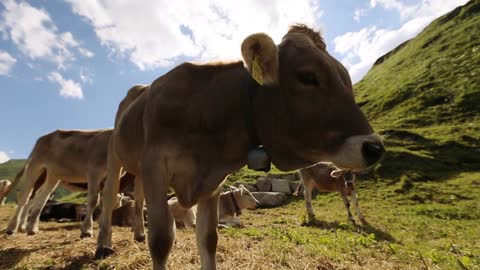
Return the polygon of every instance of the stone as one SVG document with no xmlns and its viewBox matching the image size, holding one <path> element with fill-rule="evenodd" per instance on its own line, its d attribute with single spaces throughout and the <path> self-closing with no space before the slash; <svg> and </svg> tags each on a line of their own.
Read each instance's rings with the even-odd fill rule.
<svg viewBox="0 0 480 270">
<path fill-rule="evenodd" d="M 259 208 L 267 208 L 276 207 L 280 206 L 285 203 L 288 198 L 288 195 L 278 192 L 252 192 L 252 194 L 259 202 Z"/>
<path fill-rule="evenodd" d="M 300 179 L 300 176 L 298 172 L 293 172 L 291 173 L 281 174 L 277 174 L 271 173 L 267 174 L 267 178 L 272 179 L 282 179 L 291 181 L 295 181 Z"/>
<path fill-rule="evenodd" d="M 255 192 L 258 191 L 256 187 L 250 184 L 246 183 L 236 182 L 238 183 L 234 183 L 235 188 L 236 187 L 240 187 L 238 186 L 243 185 L 247 190 L 251 192 Z"/>
<path fill-rule="evenodd" d="M 256 182 L 256 187 L 258 191 L 263 192 L 270 192 L 271 190 L 271 180 L 265 177 L 259 177 Z"/>
<path fill-rule="evenodd" d="M 287 180 L 279 179 L 271 179 L 271 191 L 274 192 L 279 192 L 284 193 L 289 195 L 293 193 L 292 189 L 291 188 L 291 182 Z"/>
</svg>

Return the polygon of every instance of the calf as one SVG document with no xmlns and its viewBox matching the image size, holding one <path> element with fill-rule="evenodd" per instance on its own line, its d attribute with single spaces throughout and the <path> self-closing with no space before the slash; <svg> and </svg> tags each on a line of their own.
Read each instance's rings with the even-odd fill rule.
<svg viewBox="0 0 480 270">
<path fill-rule="evenodd" d="M 75 221 L 79 221 L 83 220 L 88 213 L 88 209 L 87 204 L 83 203 L 83 204 L 67 202 L 59 202 L 53 199 L 48 199 L 47 203 L 43 208 L 40 215 L 40 221 L 47 221 L 53 220 L 62 221 L 66 220 Z M 122 206 L 123 194 L 117 194 L 116 207 L 117 209 Z M 94 218 L 100 214 L 94 212 Z M 33 218 L 33 216 L 29 216 L 29 219 Z M 94 210 L 101 209 L 98 207 Z"/>
<path fill-rule="evenodd" d="M 0 205 L 4 205 L 9 188 L 11 184 L 11 182 L 9 180 L 5 179 L 4 180 L 0 180 Z"/>
<path fill-rule="evenodd" d="M 86 204 L 71 203 L 63 202 L 56 202 L 52 203 L 48 203 L 44 206 L 40 215 L 40 221 L 48 221 L 52 220 L 63 221 L 67 220 L 72 221 L 81 221 L 87 214 L 87 208 Z"/>
<path fill-rule="evenodd" d="M 11 191 L 13 186 L 21 183 L 21 187 L 17 197 L 17 207 L 15 213 L 11 218 L 6 229 L 6 234 L 13 234 L 19 229 L 25 228 L 28 234 L 32 235 L 38 232 L 39 217 L 49 196 L 59 184 L 69 189 L 80 190 L 88 189 L 87 206 L 87 213 L 81 227 L 81 237 L 91 237 L 93 229 L 93 214 L 99 200 L 99 193 L 102 188 L 106 175 L 108 142 L 113 132 L 112 128 L 99 130 L 57 130 L 41 137 L 37 141 L 25 165 L 15 178 L 7 192 Z M 137 230 L 134 229 L 135 239 L 143 240 L 144 236 L 143 226 Z M 134 175 L 126 173 L 121 178 L 133 182 Z M 139 198 L 139 204 L 143 204 L 143 199 Z M 26 225 L 27 215 L 31 215 Z"/>
<path fill-rule="evenodd" d="M 129 201 L 117 208 L 113 210 L 112 215 L 112 225 L 115 226 L 125 227 L 128 226 L 133 226 L 135 222 L 135 206 L 134 208 L 135 203 L 133 200 L 129 200 Z"/>
<path fill-rule="evenodd" d="M 174 191 L 180 204 L 187 209 L 197 204 L 196 237 L 202 270 L 216 270 L 216 250 L 218 239 L 218 205 L 221 185 L 227 176 L 248 164 L 251 169 L 268 170 L 271 161 L 279 170 L 286 171 L 307 167 L 320 161 L 332 162 L 340 168 L 348 170 L 364 170 L 376 164 L 385 152 L 384 146 L 355 102 L 350 78 L 346 69 L 326 51 L 326 44 L 319 33 L 303 25 L 295 25 L 286 33 L 277 45 L 268 34 L 256 33 L 245 38 L 239 46 L 244 61 L 199 65 L 185 62 L 164 74 L 149 85 L 133 87 L 119 105 L 108 152 L 107 179 L 102 193 L 105 201 L 99 224 L 96 258 L 103 258 L 114 253 L 112 246 L 111 214 L 121 172 L 125 170 L 136 176 L 135 186 L 143 184 L 148 212 L 148 243 L 154 269 L 163 270 L 167 268 L 167 259 L 175 241 L 174 220 L 169 211 L 167 194 L 170 187 Z"/>
<path fill-rule="evenodd" d="M 238 217 L 242 214 L 242 209 L 255 209 L 259 203 L 251 193 L 241 184 L 238 188 L 230 187 L 230 191 L 224 192 L 220 195 L 219 208 L 219 221 L 220 227 L 242 227 L 244 226 Z M 196 215 L 196 206 L 189 208 L 184 208 L 178 203 L 178 199 L 175 197 L 169 200 L 169 209 L 175 220 L 176 224 L 182 224 L 189 228 L 194 228 Z"/>
<path fill-rule="evenodd" d="M 328 163 L 319 163 L 306 168 L 300 169 L 301 182 L 294 195 L 298 194 L 302 183 L 304 187 L 304 196 L 309 220 L 315 220 L 315 214 L 311 202 L 312 196 L 311 196 L 314 186 L 318 191 L 329 192 L 339 192 L 342 198 L 348 213 L 348 218 L 352 223 L 356 223 L 350 211 L 350 202 L 347 196 L 350 196 L 355 208 L 357 215 L 362 223 L 366 223 L 366 222 L 358 206 L 357 196 L 354 187 L 354 183 L 356 176 L 353 172 L 345 170 L 340 170 Z"/>
</svg>

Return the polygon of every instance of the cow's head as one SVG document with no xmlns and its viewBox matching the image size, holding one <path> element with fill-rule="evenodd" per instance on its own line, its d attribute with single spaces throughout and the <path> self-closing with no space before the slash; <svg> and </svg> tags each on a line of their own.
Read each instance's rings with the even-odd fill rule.
<svg viewBox="0 0 480 270">
<path fill-rule="evenodd" d="M 333 170 L 330 175 L 335 178 L 340 179 L 338 178 L 342 178 L 345 183 L 351 183 L 355 181 L 356 180 L 356 176 L 354 172 L 337 169 L 335 170 Z"/>
<path fill-rule="evenodd" d="M 250 191 L 240 184 L 238 188 L 232 187 L 233 196 L 234 196 L 237 203 L 240 209 L 254 209 L 258 207 L 259 203 L 257 199 L 250 193 Z"/>
<path fill-rule="evenodd" d="M 242 55 L 248 70 L 254 79 L 264 86 L 260 88 L 254 100 L 257 130 L 262 142 L 271 155 L 273 163 L 282 170 L 290 170 L 308 166 L 323 160 L 334 163 L 338 168 L 356 171 L 365 169 L 377 163 L 383 156 L 385 149 L 378 135 L 376 135 L 354 99 L 351 81 L 348 73 L 341 63 L 331 56 L 326 50 L 326 46 L 320 34 L 302 25 L 292 26 L 279 45 L 276 45 L 268 35 L 261 33 L 250 35 L 242 43 Z"/>
</svg>

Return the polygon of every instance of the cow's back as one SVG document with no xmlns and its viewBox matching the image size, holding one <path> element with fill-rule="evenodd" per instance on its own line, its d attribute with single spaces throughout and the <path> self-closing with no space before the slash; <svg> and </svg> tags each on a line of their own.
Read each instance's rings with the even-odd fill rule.
<svg viewBox="0 0 480 270">
<path fill-rule="evenodd" d="M 57 177 L 69 178 L 68 181 L 76 181 L 79 175 L 85 175 L 86 167 L 90 162 L 102 163 L 101 165 L 104 169 L 106 165 L 106 155 L 108 138 L 111 134 L 111 130 L 95 130 L 91 131 L 75 130 L 58 130 L 40 137 L 37 141 L 30 157 L 29 166 L 39 166 L 44 167 L 55 173 Z M 92 161 L 92 156 L 96 156 L 96 160 Z"/>
</svg>

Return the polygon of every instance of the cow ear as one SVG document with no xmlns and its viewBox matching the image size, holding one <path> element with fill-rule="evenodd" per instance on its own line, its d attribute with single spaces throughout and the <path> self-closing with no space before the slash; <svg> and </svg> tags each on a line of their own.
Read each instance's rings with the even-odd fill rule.
<svg viewBox="0 0 480 270">
<path fill-rule="evenodd" d="M 343 174 L 342 170 L 338 169 L 335 170 L 334 169 L 331 173 L 331 176 L 335 178 L 338 178 L 342 176 Z"/>
<path fill-rule="evenodd" d="M 277 47 L 272 39 L 267 35 L 263 33 L 257 33 L 249 36 L 242 42 L 241 49 L 243 59 L 248 70 L 252 77 L 261 85 L 274 85 L 278 83 L 279 64 Z"/>
</svg>

